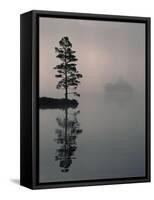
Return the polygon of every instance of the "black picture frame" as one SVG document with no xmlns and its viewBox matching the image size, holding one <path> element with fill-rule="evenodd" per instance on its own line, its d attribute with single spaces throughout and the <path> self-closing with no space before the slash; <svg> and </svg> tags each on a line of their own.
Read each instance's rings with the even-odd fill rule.
<svg viewBox="0 0 154 200">
<path fill-rule="evenodd" d="M 20 185 L 33 189 L 65 187 L 84 186 L 129 183 L 150 182 L 150 40 L 150 17 L 119 16 L 113 15 L 91 14 L 79 13 L 63 12 L 45 11 L 33 10 L 26 13 L 20 15 L 20 63 L 21 71 L 20 75 L 21 79 L 20 86 L 21 97 L 20 102 L 21 102 L 20 113 L 20 123 L 21 127 L 20 136 Z M 146 133 L 145 141 L 146 147 L 145 158 L 146 172 L 144 177 L 139 177 L 112 179 L 75 181 L 44 183 L 39 183 L 39 142 L 38 131 L 39 115 L 38 111 L 39 83 L 39 25 L 38 21 L 39 17 L 65 18 L 69 20 L 70 19 L 78 19 L 91 20 L 108 21 L 141 23 L 145 23 L 145 30 L 146 28 L 145 37 L 146 44 L 145 55 L 145 97 L 146 111 L 145 115 L 146 119 L 145 123 Z"/>
</svg>

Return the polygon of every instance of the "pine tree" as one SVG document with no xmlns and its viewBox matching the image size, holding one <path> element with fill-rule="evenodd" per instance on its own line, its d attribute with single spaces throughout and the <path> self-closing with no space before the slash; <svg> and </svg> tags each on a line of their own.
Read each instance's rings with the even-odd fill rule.
<svg viewBox="0 0 154 200">
<path fill-rule="evenodd" d="M 76 96 L 80 96 L 81 95 L 74 91 L 72 93 L 72 90 L 76 90 L 79 84 L 80 84 L 80 80 L 78 79 L 82 78 L 82 74 L 80 74 L 76 67 L 77 64 L 75 62 L 78 60 L 75 55 L 76 51 L 72 50 L 72 44 L 69 40 L 69 38 L 65 36 L 59 42 L 60 47 L 55 47 L 55 51 L 57 55 L 56 57 L 60 59 L 62 62 L 54 67 L 54 69 L 56 69 L 58 74 L 55 75 L 55 77 L 61 79 L 58 83 L 56 87 L 58 89 L 64 89 L 65 91 L 65 99 L 68 99 L 68 94 L 72 94 Z"/>
</svg>

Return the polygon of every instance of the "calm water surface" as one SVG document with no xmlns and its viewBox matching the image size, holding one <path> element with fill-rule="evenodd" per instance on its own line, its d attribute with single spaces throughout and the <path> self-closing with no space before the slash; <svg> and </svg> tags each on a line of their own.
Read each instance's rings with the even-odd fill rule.
<svg viewBox="0 0 154 200">
<path fill-rule="evenodd" d="M 96 97 L 85 98 L 84 96 L 79 99 L 79 106 L 75 109 L 59 110 L 61 109 L 46 109 L 44 110 L 40 109 L 40 182 L 72 181 L 75 180 L 101 179 L 106 178 L 114 178 L 131 177 L 144 176 L 145 166 L 144 164 L 145 160 L 145 148 L 144 144 L 145 140 L 145 120 L 144 116 L 145 110 L 143 98 L 140 98 L 140 95 L 132 96 L 133 97 L 124 99 L 113 99 L 111 102 L 108 98 Z"/>
</svg>

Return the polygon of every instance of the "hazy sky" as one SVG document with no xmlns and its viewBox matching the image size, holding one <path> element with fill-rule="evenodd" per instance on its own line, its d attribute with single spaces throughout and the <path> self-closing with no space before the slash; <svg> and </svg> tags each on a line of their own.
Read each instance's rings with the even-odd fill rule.
<svg viewBox="0 0 154 200">
<path fill-rule="evenodd" d="M 63 91 L 56 89 L 56 85 L 59 79 L 55 79 L 56 70 L 53 69 L 60 61 L 56 56 L 54 47 L 59 46 L 59 42 L 63 36 L 68 36 L 73 45 L 73 49 L 76 51 L 76 55 L 78 59 L 77 66 L 79 70 L 83 75 L 83 79 L 81 79 L 80 94 L 88 95 L 99 94 L 103 94 L 107 84 L 117 84 L 121 83 L 128 84 L 133 88 L 143 92 L 144 88 L 144 79 L 145 57 L 145 25 L 141 23 L 130 23 L 97 21 L 93 20 L 80 20 L 51 18 L 41 17 L 40 20 L 40 88 L 40 96 L 60 97 L 64 96 Z"/>
</svg>

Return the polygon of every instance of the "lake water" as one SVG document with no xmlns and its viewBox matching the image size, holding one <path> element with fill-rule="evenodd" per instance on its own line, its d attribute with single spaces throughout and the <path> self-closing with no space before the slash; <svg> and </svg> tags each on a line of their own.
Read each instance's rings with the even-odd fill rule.
<svg viewBox="0 0 154 200">
<path fill-rule="evenodd" d="M 134 177 L 145 176 L 145 104 L 143 96 L 144 95 L 137 94 L 129 96 L 125 96 L 110 99 L 108 95 L 105 97 L 95 96 L 87 97 L 83 95 L 78 99 L 79 103 L 78 107 L 75 109 L 62 110 L 58 109 L 40 109 L 40 142 L 39 146 L 40 150 L 40 182 L 72 181 L 77 180 L 100 179 L 113 178 Z"/>
</svg>

